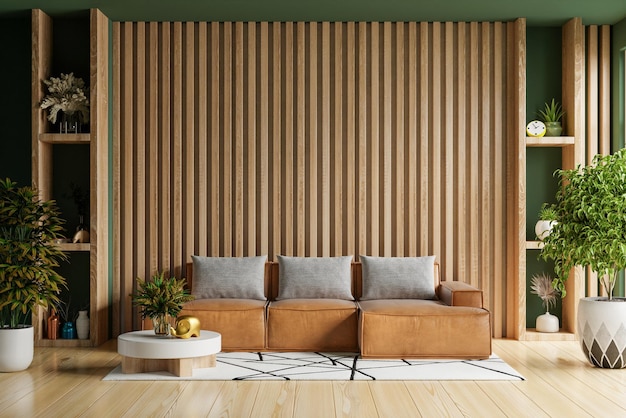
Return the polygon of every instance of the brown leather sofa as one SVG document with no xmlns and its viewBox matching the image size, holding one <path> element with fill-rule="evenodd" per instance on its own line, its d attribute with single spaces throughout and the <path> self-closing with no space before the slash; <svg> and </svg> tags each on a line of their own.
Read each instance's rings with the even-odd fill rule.
<svg viewBox="0 0 626 418">
<path fill-rule="evenodd" d="M 483 359 L 491 355 L 491 336 L 490 313 L 484 308 L 482 291 L 462 282 L 439 280 L 439 268 L 435 265 L 435 287 L 438 300 L 388 299 L 359 301 L 362 287 L 360 263 L 352 263 L 352 288 L 356 301 L 332 299 L 298 299 L 276 300 L 278 289 L 278 262 L 267 262 L 265 270 L 265 291 L 268 301 L 241 299 L 205 299 L 195 300 L 184 305 L 181 315 L 193 315 L 198 317 L 203 327 L 222 334 L 222 350 L 227 351 L 291 351 L 360 352 L 363 358 L 460 358 Z M 188 286 L 193 287 L 193 266 L 190 262 L 187 266 Z"/>
</svg>

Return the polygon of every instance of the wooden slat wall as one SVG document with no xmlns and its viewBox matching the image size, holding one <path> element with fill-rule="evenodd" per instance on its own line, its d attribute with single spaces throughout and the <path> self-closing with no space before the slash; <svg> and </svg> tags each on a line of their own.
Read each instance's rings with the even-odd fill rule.
<svg viewBox="0 0 626 418">
<path fill-rule="evenodd" d="M 139 23 L 113 23 L 115 190 L 116 281 L 119 285 L 121 332 L 138 327 L 138 318 L 129 303 L 135 277 L 147 277 L 157 270 L 167 270 L 180 277 L 191 255 L 236 256 L 267 254 L 271 260 L 278 254 L 309 256 L 359 255 L 398 256 L 437 255 L 444 278 L 468 282 L 484 289 L 486 306 L 494 313 L 495 335 L 500 336 L 506 322 L 506 199 L 507 145 L 505 138 L 507 115 L 507 23 L 290 23 Z"/>
<path fill-rule="evenodd" d="M 586 27 L 586 129 L 586 164 L 590 164 L 596 154 L 606 155 L 611 153 L 611 137 L 610 133 L 611 127 L 610 117 L 611 113 L 611 79 L 610 75 L 611 61 L 610 41 L 611 27 L 607 25 L 591 25 Z M 597 296 L 601 293 L 606 294 L 603 288 L 599 285 L 597 273 L 592 272 L 590 268 L 586 268 L 586 296 Z"/>
</svg>

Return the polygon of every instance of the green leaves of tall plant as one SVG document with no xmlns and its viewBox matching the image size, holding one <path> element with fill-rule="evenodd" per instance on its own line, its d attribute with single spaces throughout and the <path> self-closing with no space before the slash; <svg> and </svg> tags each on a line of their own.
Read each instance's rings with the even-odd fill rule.
<svg viewBox="0 0 626 418">
<path fill-rule="evenodd" d="M 556 224 L 549 235 L 545 238 L 541 256 L 544 260 L 551 259 L 555 260 L 555 273 L 554 286 L 565 297 L 565 283 L 572 268 L 577 265 L 588 266 L 599 275 L 602 284 L 611 299 L 619 270 L 626 268 L 626 148 L 611 155 L 606 156 L 596 155 L 591 165 L 571 170 L 557 170 L 555 174 L 559 177 L 560 188 L 556 196 L 556 202 L 552 207 L 557 215 Z"/>
<path fill-rule="evenodd" d="M 63 221 L 58 217 L 59 213 L 54 201 L 43 201 L 39 199 L 37 191 L 31 187 L 19 187 L 8 178 L 0 181 L 0 327 L 7 327 L 15 328 L 26 323 L 28 316 L 37 305 L 45 307 L 59 302 L 58 295 L 67 282 L 55 270 L 61 260 L 65 260 L 67 256 L 52 242 L 61 235 Z"/>
<path fill-rule="evenodd" d="M 174 318 L 180 313 L 183 304 L 194 299 L 185 288 L 186 280 L 173 277 L 168 279 L 164 278 L 164 272 L 156 273 L 149 282 L 140 278 L 136 278 L 137 287 L 137 291 L 131 295 L 135 305 L 141 307 L 142 311 L 142 318 L 154 318 L 161 314 L 167 314 Z"/>
</svg>

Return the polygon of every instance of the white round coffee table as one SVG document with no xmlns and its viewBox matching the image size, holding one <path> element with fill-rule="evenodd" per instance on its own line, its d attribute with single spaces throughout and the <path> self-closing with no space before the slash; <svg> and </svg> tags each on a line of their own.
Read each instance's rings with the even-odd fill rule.
<svg viewBox="0 0 626 418">
<path fill-rule="evenodd" d="M 191 377 L 193 368 L 215 367 L 216 361 L 216 355 L 221 349 L 221 335 L 216 332 L 202 330 L 199 337 L 193 337 L 186 339 L 171 337 L 163 337 L 155 335 L 153 330 L 127 332 L 118 336 L 118 352 L 122 357 L 122 373 L 139 373 L 164 370 L 181 377 Z"/>
</svg>

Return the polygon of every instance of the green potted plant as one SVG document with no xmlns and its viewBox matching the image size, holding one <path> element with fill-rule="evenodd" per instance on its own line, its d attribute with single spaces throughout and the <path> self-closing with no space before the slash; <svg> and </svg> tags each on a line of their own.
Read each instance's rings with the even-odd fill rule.
<svg viewBox="0 0 626 418">
<path fill-rule="evenodd" d="M 554 260 L 556 277 L 552 283 L 564 298 L 566 294 L 565 284 L 575 266 L 589 266 L 597 275 L 608 296 L 583 298 L 579 301 L 577 327 L 583 350 L 593 364 L 602 367 L 621 368 L 626 367 L 626 343 L 626 333 L 619 336 L 619 332 L 626 332 L 626 305 L 623 298 L 613 298 L 613 292 L 619 271 L 626 267 L 626 148 L 611 155 L 596 155 L 591 165 L 570 170 L 557 170 L 560 187 L 556 195 L 556 202 L 552 206 L 556 213 L 556 224 L 544 239 L 540 257 Z"/>
<path fill-rule="evenodd" d="M 550 205 L 546 203 L 544 203 L 541 208 L 539 214 L 539 219 L 535 226 L 535 232 L 539 240 L 543 240 L 550 232 L 552 228 L 556 222 L 557 216 L 556 210 Z"/>
<path fill-rule="evenodd" d="M 66 284 L 65 279 L 55 271 L 60 261 L 66 259 L 65 255 L 53 242 L 61 235 L 63 221 L 59 217 L 59 213 L 54 201 L 44 201 L 39 199 L 37 191 L 31 187 L 19 187 L 8 178 L 0 181 L 0 371 L 15 371 L 27 369 L 32 361 L 34 340 L 33 328 L 30 324 L 32 313 L 36 313 L 35 308 L 39 306 L 46 308 L 59 302 L 59 293 Z"/>
<path fill-rule="evenodd" d="M 539 110 L 539 114 L 546 126 L 546 136 L 560 136 L 562 132 L 561 120 L 565 113 L 562 108 L 561 104 L 558 101 L 557 103 L 553 97 L 550 103 L 546 102 L 543 110 Z"/>
<path fill-rule="evenodd" d="M 194 299 L 189 293 L 186 287 L 186 279 L 177 279 L 176 277 L 164 278 L 164 272 L 157 272 L 149 281 L 138 278 L 136 279 L 137 289 L 135 293 L 131 294 L 134 305 L 141 308 L 143 319 L 148 318 L 152 319 L 154 327 L 155 334 L 166 336 L 170 334 L 170 325 L 171 319 L 176 317 L 182 309 L 183 304 Z"/>
</svg>

